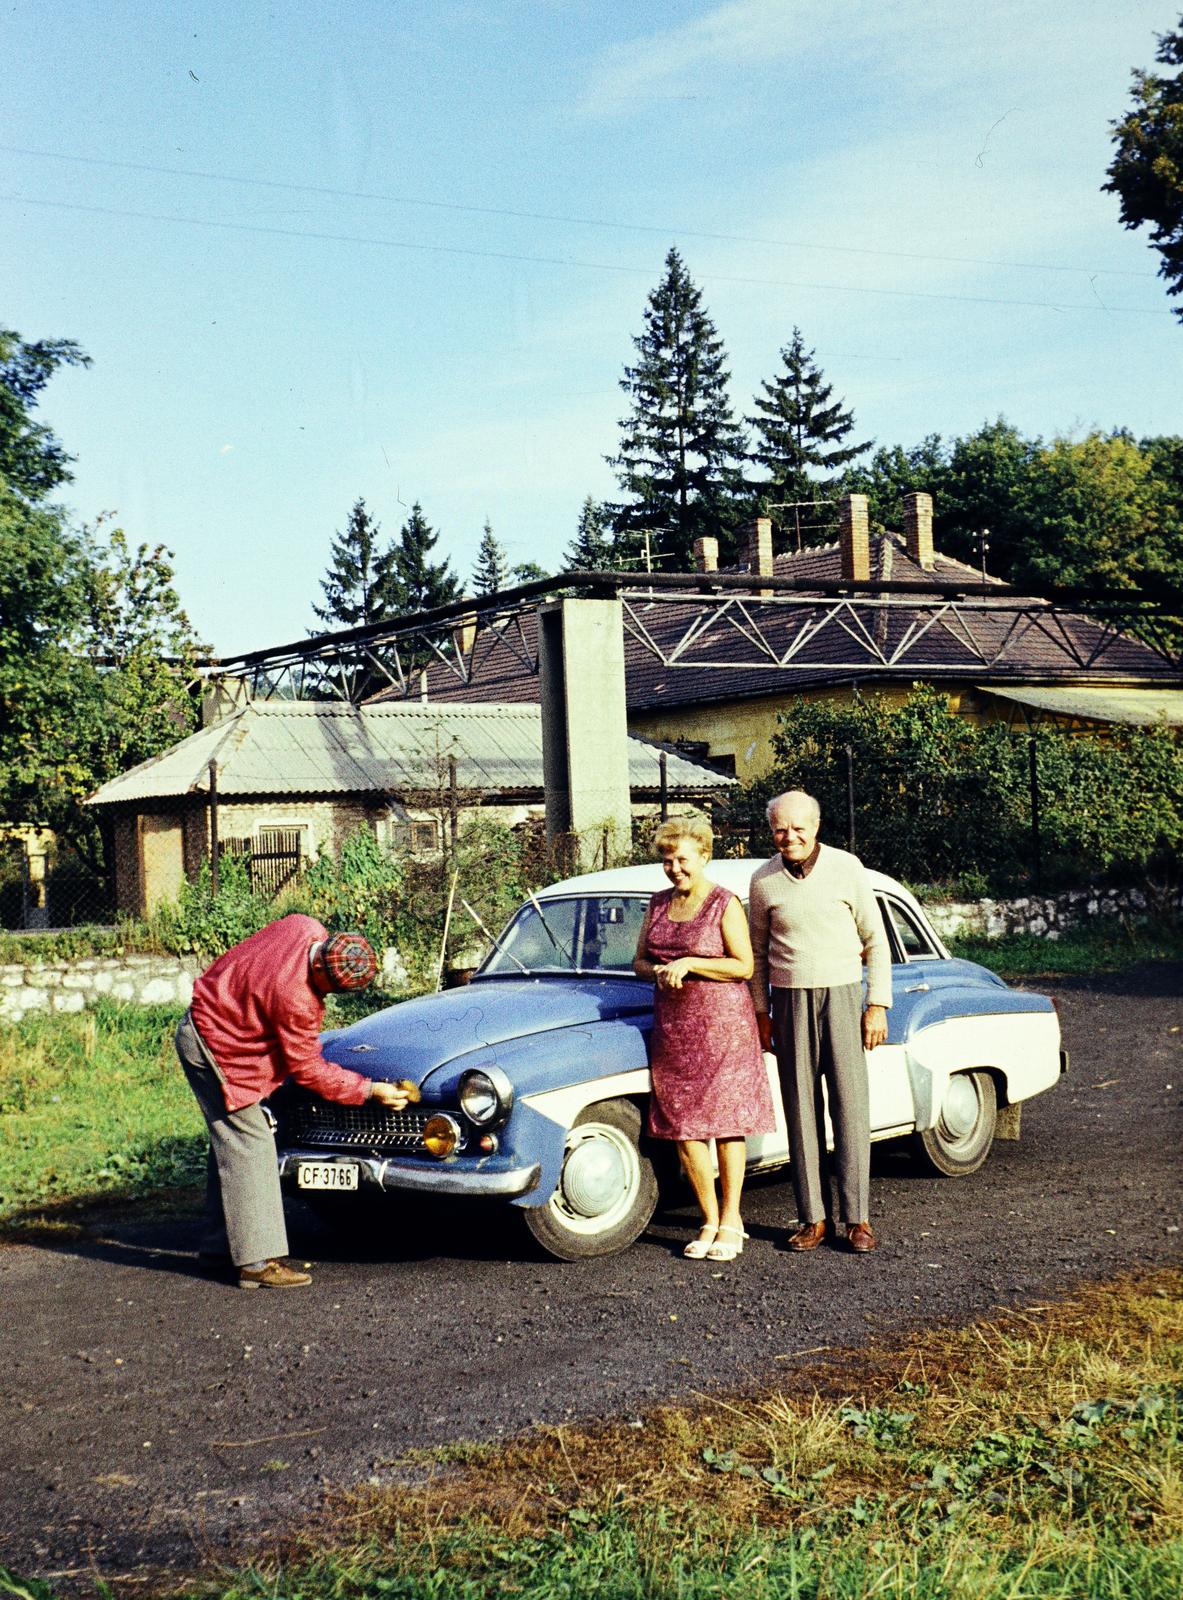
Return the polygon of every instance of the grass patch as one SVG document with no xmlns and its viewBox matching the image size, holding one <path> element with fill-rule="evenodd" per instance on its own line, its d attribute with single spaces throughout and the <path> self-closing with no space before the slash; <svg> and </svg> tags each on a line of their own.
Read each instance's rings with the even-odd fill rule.
<svg viewBox="0 0 1183 1600">
<path fill-rule="evenodd" d="M 1086 976 L 1094 973 L 1117 971 L 1148 960 L 1183 960 L 1183 925 L 1164 922 L 1129 923 L 1119 920 L 1104 920 L 1073 931 L 1056 940 L 1033 934 L 1015 934 L 995 938 L 973 935 L 955 935 L 946 941 L 953 955 L 979 963 L 1007 978 L 1069 976 Z"/>
<path fill-rule="evenodd" d="M 499 1593 L 543 1600 L 589 1595 L 656 1600 L 789 1600 L 1092 1600 L 1177 1600 L 1183 1586 L 1183 1276 L 1177 1270 L 1082 1289 L 1067 1301 L 1004 1312 L 964 1328 L 931 1330 L 871 1351 L 834 1352 L 825 1365 L 801 1369 L 778 1391 L 661 1408 L 631 1424 L 549 1429 L 499 1449 L 447 1450 L 390 1463 L 391 1484 L 332 1498 L 318 1522 L 262 1561 L 183 1588 L 190 1597 L 351 1600 L 355 1595 L 458 1600 Z"/>
<path fill-rule="evenodd" d="M 131 1195 L 198 1182 L 204 1174 L 205 1138 L 202 1118 L 177 1062 L 172 1040 L 178 1018 L 175 1008 L 121 1006 L 107 1001 L 90 1011 L 73 1014 L 36 1014 L 0 1031 L 0 1221 L 9 1220 L 33 1207 L 105 1195 Z"/>
</svg>

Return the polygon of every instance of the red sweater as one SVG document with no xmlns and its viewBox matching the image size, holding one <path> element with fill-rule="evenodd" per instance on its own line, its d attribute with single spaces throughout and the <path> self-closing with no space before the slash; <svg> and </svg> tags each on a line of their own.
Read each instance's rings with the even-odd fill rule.
<svg viewBox="0 0 1183 1600">
<path fill-rule="evenodd" d="M 369 1097 L 372 1082 L 364 1075 L 338 1067 L 324 1059 L 318 1037 L 323 1025 L 324 1002 L 312 984 L 308 957 L 312 945 L 327 937 L 327 930 L 313 918 L 295 913 L 272 923 L 221 956 L 195 983 L 191 1007 L 192 1020 L 221 1072 L 228 1110 L 236 1111 L 269 1095 L 288 1075 L 327 1100 L 359 1105 Z"/>
</svg>

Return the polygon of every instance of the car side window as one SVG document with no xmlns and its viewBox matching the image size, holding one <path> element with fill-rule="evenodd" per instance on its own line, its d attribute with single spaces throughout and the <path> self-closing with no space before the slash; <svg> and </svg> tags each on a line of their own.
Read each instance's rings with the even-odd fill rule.
<svg viewBox="0 0 1183 1600">
<path fill-rule="evenodd" d="M 917 922 L 909 910 L 896 900 L 886 898 L 881 901 L 886 920 L 895 935 L 895 942 L 906 961 L 937 957 L 938 952 L 927 934 Z"/>
</svg>

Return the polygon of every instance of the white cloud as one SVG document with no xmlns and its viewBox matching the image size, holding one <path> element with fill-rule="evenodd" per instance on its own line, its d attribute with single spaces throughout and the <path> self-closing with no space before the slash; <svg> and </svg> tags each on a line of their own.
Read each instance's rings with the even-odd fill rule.
<svg viewBox="0 0 1183 1600">
<path fill-rule="evenodd" d="M 609 115 L 655 98 L 678 96 L 700 70 L 740 65 L 753 59 L 763 62 L 783 54 L 811 33 L 812 19 L 822 16 L 824 8 L 808 0 L 801 4 L 786 4 L 784 0 L 729 0 L 679 27 L 613 45 L 594 71 L 580 107 L 588 115 Z"/>
</svg>

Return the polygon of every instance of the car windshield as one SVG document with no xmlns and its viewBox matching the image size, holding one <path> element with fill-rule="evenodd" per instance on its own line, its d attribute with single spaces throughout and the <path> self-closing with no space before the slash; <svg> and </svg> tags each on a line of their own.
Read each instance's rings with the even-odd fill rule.
<svg viewBox="0 0 1183 1600">
<path fill-rule="evenodd" d="M 592 895 L 550 898 L 523 906 L 498 940 L 498 944 L 479 971 L 481 976 L 521 975 L 523 968 L 532 973 L 631 972 L 635 948 L 648 903 L 649 896 Z"/>
</svg>

